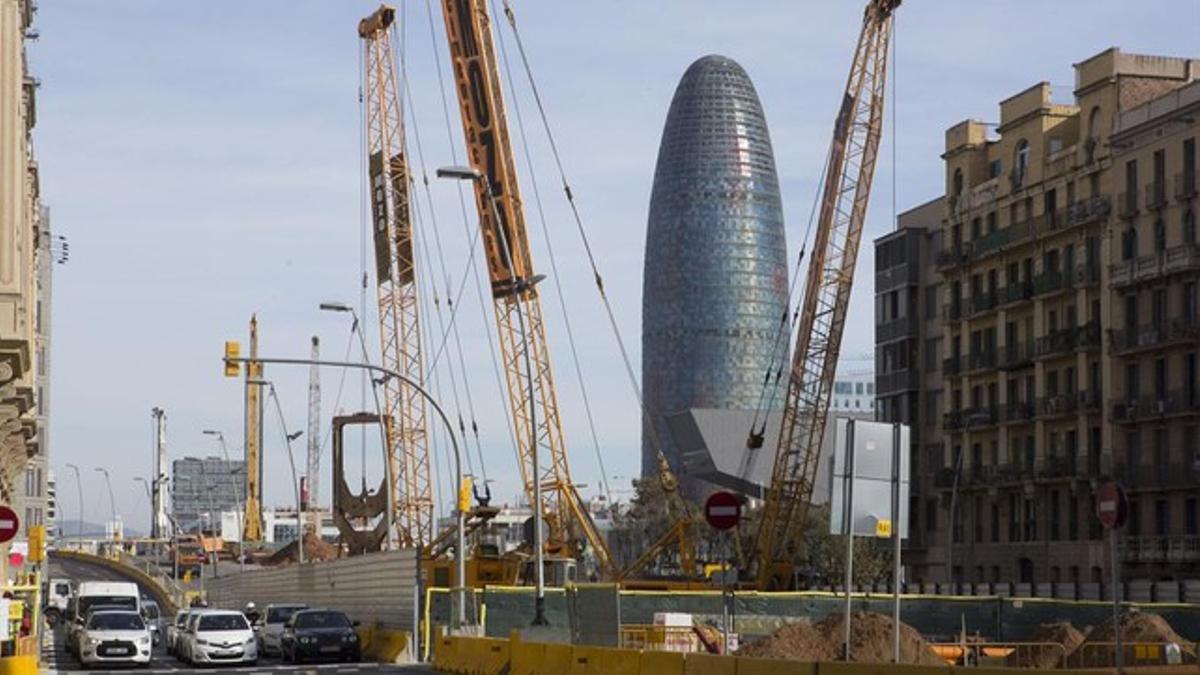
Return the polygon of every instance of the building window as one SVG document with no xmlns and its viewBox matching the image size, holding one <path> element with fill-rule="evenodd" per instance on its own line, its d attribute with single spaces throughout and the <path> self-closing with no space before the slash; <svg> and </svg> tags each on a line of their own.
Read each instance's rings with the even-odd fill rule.
<svg viewBox="0 0 1200 675">
<path fill-rule="evenodd" d="M 1192 245 L 1196 243 L 1196 239 L 1195 216 L 1193 210 L 1189 209 L 1183 213 L 1182 220 L 1182 226 L 1183 240 L 1185 244 Z"/>
<path fill-rule="evenodd" d="M 1121 238 L 1121 261 L 1134 260 L 1137 256 L 1137 234 L 1135 229 L 1131 227 L 1122 232 Z"/>
<path fill-rule="evenodd" d="M 1073 495 L 1069 495 L 1068 500 L 1067 512 L 1068 520 L 1068 538 L 1072 541 L 1078 540 L 1079 532 L 1078 503 L 1078 499 Z"/>
<path fill-rule="evenodd" d="M 1059 540 L 1060 528 L 1060 494 L 1056 489 L 1050 492 L 1050 524 L 1049 539 L 1053 541 Z"/>
<path fill-rule="evenodd" d="M 997 178 L 1003 174 L 1003 169 L 1002 160 L 996 159 L 989 163 L 989 179 Z"/>
<path fill-rule="evenodd" d="M 1030 148 L 1028 143 L 1025 139 L 1021 139 L 1016 146 L 1014 157 L 1013 182 L 1013 187 L 1020 187 L 1024 183 L 1028 169 L 1030 158 Z"/>
<path fill-rule="evenodd" d="M 1192 497 L 1185 500 L 1185 534 L 1189 536 L 1195 536 L 1200 533 L 1197 508 L 1197 499 Z"/>
<path fill-rule="evenodd" d="M 1154 224 L 1154 243 L 1156 253 L 1163 253 L 1166 249 L 1166 227 L 1164 221 L 1159 217 Z"/>
<path fill-rule="evenodd" d="M 1170 528 L 1170 515 L 1169 502 L 1165 499 L 1158 499 L 1155 503 L 1155 522 L 1156 534 L 1159 536 L 1165 536 L 1169 534 Z"/>
<path fill-rule="evenodd" d="M 952 186 L 952 194 L 956 202 L 963 192 L 964 184 L 963 174 L 961 168 L 956 168 L 953 175 Z"/>
</svg>

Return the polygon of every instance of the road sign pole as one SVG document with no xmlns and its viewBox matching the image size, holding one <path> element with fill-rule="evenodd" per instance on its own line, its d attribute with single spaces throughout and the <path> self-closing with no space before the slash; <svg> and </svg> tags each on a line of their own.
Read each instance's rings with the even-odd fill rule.
<svg viewBox="0 0 1200 675">
<path fill-rule="evenodd" d="M 893 423 L 893 434 L 892 473 L 893 474 L 891 523 L 893 543 L 893 663 L 900 664 L 900 615 L 901 603 L 900 594 L 901 572 L 901 541 L 902 533 L 900 517 L 901 510 L 900 505 L 902 470 L 900 465 L 901 451 L 901 423 Z"/>
<path fill-rule="evenodd" d="M 854 435 L 855 421 L 850 419 L 847 423 L 846 444 L 846 475 L 844 479 L 845 509 L 843 514 L 846 537 L 844 647 L 844 660 L 849 662 L 851 655 L 851 623 L 852 601 L 851 591 L 853 575 L 854 531 L 854 497 L 853 493 L 855 470 Z"/>
<path fill-rule="evenodd" d="M 1117 546 L 1116 542 L 1117 536 L 1117 528 L 1110 528 L 1110 553 L 1113 605 L 1114 639 L 1115 653 L 1115 665 L 1118 675 L 1123 674 L 1123 657 L 1121 637 L 1120 610 L 1120 594 Z"/>
</svg>

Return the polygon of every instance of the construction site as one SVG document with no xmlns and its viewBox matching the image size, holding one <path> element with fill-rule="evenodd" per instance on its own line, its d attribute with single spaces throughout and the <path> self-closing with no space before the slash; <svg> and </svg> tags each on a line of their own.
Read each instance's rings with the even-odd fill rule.
<svg viewBox="0 0 1200 675">
<path fill-rule="evenodd" d="M 1200 646 L 1200 365 L 1200 241 L 1195 230 L 1200 59 L 1104 51 L 1076 63 L 1069 96 L 1046 81 L 999 102 L 999 123 L 947 120 L 938 191 L 919 208 L 898 212 L 896 175 L 910 170 L 899 153 L 897 33 L 912 0 L 862 0 L 861 22 L 829 28 L 845 55 L 843 89 L 804 92 L 829 110 L 809 207 L 784 222 L 784 187 L 775 159 L 797 151 L 773 144 L 757 89 L 740 63 L 719 54 L 698 55 L 679 80 L 662 131 L 646 226 L 640 351 L 622 319 L 632 299 L 615 295 L 594 213 L 607 207 L 594 186 L 574 183 L 570 138 L 540 75 L 550 59 L 521 28 L 538 7 L 491 0 L 445 0 L 411 8 L 382 3 L 352 25 L 326 26 L 343 38 L 357 34 L 361 259 L 357 303 L 322 299 L 311 308 L 348 320 L 345 356 L 314 334 L 301 353 L 273 337 L 293 327 L 263 298 L 206 358 L 237 406 L 244 439 L 232 455 L 219 428 L 205 428 L 223 457 L 169 459 L 165 410 L 154 407 L 153 479 L 143 482 L 152 525 L 145 537 L 126 537 L 109 482 L 113 528 L 106 537 L 83 537 L 84 489 L 79 477 L 79 536 L 55 544 L 66 560 L 95 565 L 151 588 L 164 606 L 238 609 L 293 603 L 344 611 L 379 661 L 431 663 L 438 671 L 476 675 L 559 672 L 776 673 L 778 659 L 816 673 L 838 662 L 889 666 L 1194 672 Z M 636 411 L 641 473 L 624 489 L 614 473 L 612 400 Z M 288 426 L 282 400 L 296 371 L 307 376 L 305 428 Z M 439 97 L 412 91 L 436 80 L 409 72 L 418 38 L 430 41 Z M 868 228 L 877 176 L 892 183 L 886 225 Z M 873 332 L 852 305 L 857 289 L 875 299 Z M 872 271 L 859 271 L 864 232 L 875 234 Z M 616 384 L 596 396 L 593 381 Z"/>
</svg>

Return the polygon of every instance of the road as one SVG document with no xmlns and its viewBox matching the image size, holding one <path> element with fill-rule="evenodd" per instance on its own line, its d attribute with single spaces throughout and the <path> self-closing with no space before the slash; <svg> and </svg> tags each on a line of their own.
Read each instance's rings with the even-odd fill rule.
<svg viewBox="0 0 1200 675">
<path fill-rule="evenodd" d="M 156 648 L 149 669 L 126 669 L 120 672 L 159 673 L 213 673 L 217 672 L 266 673 L 280 672 L 333 674 L 342 673 L 434 673 L 430 667 L 422 665 L 402 666 L 371 663 L 349 664 L 310 664 L 296 665 L 284 664 L 275 658 L 262 658 L 256 667 L 209 667 L 198 669 L 178 661 L 166 654 L 161 646 Z M 75 560 L 51 558 L 49 562 L 49 577 L 67 577 L 75 581 L 94 580 L 128 581 L 117 573 L 107 568 L 95 566 Z M 85 673 L 76 659 L 66 651 L 64 633 L 59 627 L 43 647 L 42 660 L 42 673 Z M 89 669 L 90 673 L 103 672 Z"/>
</svg>

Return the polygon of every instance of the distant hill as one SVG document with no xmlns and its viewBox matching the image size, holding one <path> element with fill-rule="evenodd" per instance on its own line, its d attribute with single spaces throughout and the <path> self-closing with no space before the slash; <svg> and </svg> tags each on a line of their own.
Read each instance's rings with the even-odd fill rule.
<svg viewBox="0 0 1200 675">
<path fill-rule="evenodd" d="M 70 539 L 81 535 L 80 521 L 76 519 L 65 519 L 59 521 L 57 527 L 58 536 Z M 103 538 L 106 534 L 105 524 L 95 523 L 84 520 L 82 524 L 82 537 L 87 538 Z M 126 523 L 124 527 L 124 537 L 129 538 L 135 538 L 145 536 L 145 532 Z"/>
</svg>

